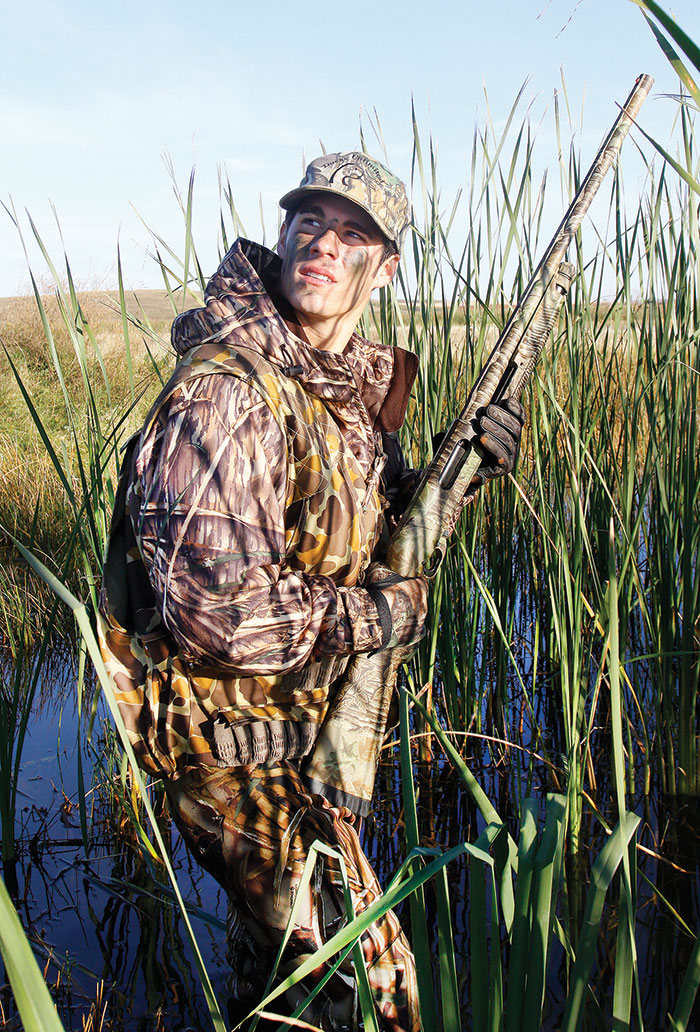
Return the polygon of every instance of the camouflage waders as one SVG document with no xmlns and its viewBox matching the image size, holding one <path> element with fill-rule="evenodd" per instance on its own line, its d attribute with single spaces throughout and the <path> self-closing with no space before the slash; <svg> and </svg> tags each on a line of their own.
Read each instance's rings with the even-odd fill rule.
<svg viewBox="0 0 700 1032">
<path fill-rule="evenodd" d="M 310 847 L 317 840 L 343 854 L 355 913 L 362 913 L 382 892 L 361 847 L 350 810 L 331 806 L 320 796 L 308 794 L 293 761 L 271 762 L 259 766 L 220 770 L 197 768 L 165 783 L 175 821 L 198 861 L 226 890 L 230 898 L 229 945 L 233 974 L 232 987 L 240 1008 L 238 1021 L 262 999 L 274 957 L 284 934 Z M 369 980 L 381 1028 L 393 1032 L 416 1032 L 419 1028 L 414 960 L 410 948 L 392 911 L 373 924 L 361 939 Z M 336 860 L 321 855 L 297 924 L 282 956 L 278 977 L 282 980 L 346 923 L 342 880 Z M 325 1030 L 357 1029 L 357 998 L 352 966 L 348 958 L 302 1015 L 305 1020 Z M 306 981 L 286 994 L 284 1005 L 275 1000 L 269 1009 L 290 1014 L 328 969 L 323 965 Z"/>
</svg>

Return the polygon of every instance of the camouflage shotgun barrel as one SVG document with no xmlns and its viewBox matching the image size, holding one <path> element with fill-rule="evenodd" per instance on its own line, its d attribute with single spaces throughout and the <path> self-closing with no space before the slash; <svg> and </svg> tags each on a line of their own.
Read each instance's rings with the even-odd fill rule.
<svg viewBox="0 0 700 1032">
<path fill-rule="evenodd" d="M 563 258 L 604 177 L 614 160 L 653 83 L 652 77 L 640 75 L 577 192 L 551 242 L 517 304 L 470 393 L 465 406 L 444 437 L 436 455 L 424 473 L 390 543 L 385 563 L 395 572 L 407 577 L 435 572 L 467 493 L 484 454 L 478 441 L 478 417 L 486 405 L 506 397 L 519 398 L 533 370 L 573 278 L 575 268 Z M 351 662 L 307 762 L 304 773 L 310 786 L 337 805 L 344 805 L 363 815 L 369 811 L 379 753 L 397 672 L 404 657 L 397 649 L 355 657 Z"/>
</svg>

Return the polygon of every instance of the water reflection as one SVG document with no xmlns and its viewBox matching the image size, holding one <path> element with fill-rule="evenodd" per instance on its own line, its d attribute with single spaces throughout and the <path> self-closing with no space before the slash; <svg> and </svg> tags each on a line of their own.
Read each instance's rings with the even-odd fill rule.
<svg viewBox="0 0 700 1032">
<path fill-rule="evenodd" d="M 33 720 L 24 752 L 18 811 L 17 906 L 67 1029 L 81 1030 L 102 982 L 102 1029 L 118 1032 L 208 1030 L 210 1022 L 183 922 L 160 867 L 144 858 L 107 785 L 88 790 L 89 852 L 87 860 L 79 822 L 75 745 L 75 715 L 71 707 L 46 706 Z M 700 804 L 695 797 L 663 796 L 654 804 L 641 793 L 642 779 L 637 779 L 637 795 L 627 806 L 643 817 L 639 830 L 637 940 L 642 1006 L 647 1028 L 665 1027 L 694 945 L 674 914 L 694 933 L 700 925 Z M 522 751 L 470 735 L 464 739 L 464 756 L 517 839 L 518 801 L 527 791 L 541 799 L 560 782 L 556 771 Z M 433 742 L 433 761 L 415 763 L 421 842 L 443 848 L 476 838 L 484 825 L 463 785 Z M 181 887 L 193 909 L 195 932 L 218 997 L 225 1007 L 229 971 L 226 953 L 226 899 L 214 881 L 188 855 L 174 829 L 165 822 Z M 387 752 L 378 775 L 378 802 L 363 831 L 367 854 L 385 885 L 404 857 L 404 821 L 397 762 Z M 566 892 L 560 900 L 560 915 L 574 926 L 583 912 L 592 862 L 607 838 L 590 806 L 582 817 L 582 855 L 566 857 Z M 462 859 L 452 865 L 449 878 L 458 976 L 465 1013 L 469 1016 L 468 929 L 469 904 L 467 863 Z M 617 886 L 613 884 L 607 900 L 593 980 L 604 1022 L 609 1020 L 617 933 Z M 567 989 L 567 971 L 562 949 L 554 944 L 549 964 L 544 1029 L 559 1028 Z M 607 754 L 601 738 L 594 756 L 597 783 L 596 804 L 603 818 L 615 822 Z M 11 994 L 5 988 L 0 994 L 8 1030 L 15 1019 Z M 435 928 L 435 898 L 429 885 L 426 902 Z M 404 927 L 411 927 L 406 905 L 398 911 Z M 93 784 L 88 755 L 85 784 Z"/>
<path fill-rule="evenodd" d="M 100 1013 L 102 1030 L 145 1032 L 161 1029 L 176 1032 L 209 1027 L 206 1005 L 179 909 L 173 899 L 164 869 L 142 858 L 129 825 L 125 825 L 108 792 L 98 789 L 91 794 L 90 852 L 87 860 L 78 817 L 75 771 L 66 743 L 75 742 L 75 715 L 65 708 L 60 716 L 62 749 L 57 755 L 56 744 L 59 715 L 53 707 L 37 715 L 25 748 L 21 786 L 23 805 L 18 815 L 17 908 L 67 1030 L 81 1029 L 102 982 Z M 174 865 L 189 904 L 196 935 L 216 990 L 222 995 L 227 969 L 225 954 L 225 905 L 216 886 L 194 865 L 175 835 L 171 848 Z M 13 1020 L 14 1002 L 6 986 L 1 997 L 7 1022 Z"/>
</svg>

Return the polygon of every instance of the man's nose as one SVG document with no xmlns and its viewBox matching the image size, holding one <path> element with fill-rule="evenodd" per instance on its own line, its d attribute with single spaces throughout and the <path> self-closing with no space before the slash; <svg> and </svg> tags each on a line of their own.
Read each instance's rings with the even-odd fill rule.
<svg viewBox="0 0 700 1032">
<path fill-rule="evenodd" d="M 322 255 L 328 255 L 334 258 L 338 256 L 339 250 L 339 240 L 337 234 L 331 227 L 327 227 L 314 239 L 313 246 L 313 250 Z"/>
</svg>

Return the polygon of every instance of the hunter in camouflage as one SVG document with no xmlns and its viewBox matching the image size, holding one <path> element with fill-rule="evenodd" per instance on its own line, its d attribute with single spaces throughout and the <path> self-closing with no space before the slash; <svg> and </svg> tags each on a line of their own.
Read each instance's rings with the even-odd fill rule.
<svg viewBox="0 0 700 1032">
<path fill-rule="evenodd" d="M 294 722 L 301 748 L 285 758 L 303 755 L 326 711 L 330 684 L 342 673 L 348 656 L 380 647 L 383 629 L 369 592 L 357 589 L 378 538 L 382 508 L 380 476 L 384 461 L 378 425 L 389 431 L 405 407 L 415 365 L 412 355 L 353 336 L 342 358 L 311 348 L 293 337 L 269 297 L 256 269 L 271 275 L 280 260 L 258 245 L 237 241 L 208 287 L 206 308 L 186 313 L 173 323 L 172 340 L 182 359 L 148 415 L 116 508 L 104 585 L 103 632 L 113 640 L 130 626 L 143 627 L 140 644 L 133 640 L 128 652 L 110 646 L 107 658 L 137 756 L 152 773 L 174 772 L 194 763 L 221 764 L 216 740 L 226 741 L 221 727 L 247 727 Z M 120 540 L 115 532 L 123 505 L 127 585 L 109 588 Z M 130 601 L 132 615 L 118 610 Z"/>
<path fill-rule="evenodd" d="M 409 650 L 420 637 L 427 609 L 427 581 L 391 575 L 376 556 L 393 476 L 384 468 L 403 419 L 417 363 L 414 355 L 360 337 L 354 330 L 373 290 L 391 282 L 411 213 L 403 184 L 379 163 L 360 153 L 326 155 L 312 162 L 300 187 L 281 198 L 286 213 L 276 254 L 250 241 L 237 240 L 208 284 L 204 307 L 179 315 L 171 331 L 179 363 L 125 454 L 105 564 L 99 620 L 102 651 L 135 752 L 144 769 L 164 780 L 174 818 L 192 851 L 229 894 L 229 939 L 237 1021 L 261 1000 L 273 958 L 284 934 L 309 847 L 319 840 L 343 858 L 355 914 L 363 912 L 381 892 L 362 850 L 354 813 L 318 795 L 301 771 L 353 656 L 397 646 Z M 370 927 L 361 939 L 379 1026 L 393 1032 L 418 1032 L 419 1023 L 414 958 L 392 912 Z M 346 921 L 340 862 L 330 857 L 320 864 L 280 968 L 287 975 Z M 348 960 L 335 972 L 302 1016 L 323 1030 L 356 1029 L 359 1022 L 354 971 Z M 323 965 L 284 1002 L 289 1014 L 328 970 Z M 399 453 L 393 473 L 406 470 Z"/>
<path fill-rule="evenodd" d="M 388 643 L 387 615 L 401 613 L 406 644 L 419 637 L 426 610 L 426 585 L 418 578 L 387 590 L 380 614 L 376 595 L 362 587 L 382 528 L 384 437 L 401 425 L 417 363 L 410 354 L 366 341 L 353 328 L 374 286 L 390 282 L 411 211 L 402 186 L 389 172 L 363 155 L 336 155 L 337 176 L 323 158 L 324 173 L 307 172 L 311 189 L 291 200 L 281 239 L 282 258 L 249 241 L 237 241 L 208 285 L 203 308 L 183 314 L 173 324 L 172 341 L 180 361 L 125 456 L 105 567 L 100 620 L 102 648 L 139 763 L 165 780 L 175 819 L 193 851 L 231 897 L 230 944 L 240 1015 L 261 999 L 274 949 L 281 941 L 309 846 L 318 839 L 343 855 L 356 914 L 368 907 L 381 891 L 359 843 L 353 814 L 310 793 L 299 773 L 300 760 L 310 749 L 350 656 Z M 414 963 L 406 940 L 391 912 L 369 929 L 362 942 L 380 1024 L 397 1032 L 418 1029 Z M 285 955 L 286 973 L 331 936 L 345 919 L 341 868 L 328 858 L 314 881 L 302 927 L 295 929 Z M 325 1030 L 357 1027 L 357 1001 L 352 966 L 346 961 L 303 1015 Z M 302 998 L 298 992 L 286 1001 L 290 1011 Z"/>
</svg>

